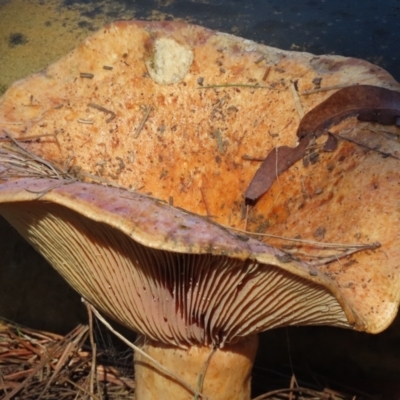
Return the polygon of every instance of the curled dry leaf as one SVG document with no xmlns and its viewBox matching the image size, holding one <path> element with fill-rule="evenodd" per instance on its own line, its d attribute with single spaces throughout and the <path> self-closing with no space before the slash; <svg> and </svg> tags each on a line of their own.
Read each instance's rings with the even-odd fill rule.
<svg viewBox="0 0 400 400">
<path fill-rule="evenodd" d="M 328 130 L 332 126 L 351 116 L 356 116 L 359 121 L 375 122 L 384 125 L 395 125 L 400 126 L 400 92 L 369 85 L 357 85 L 343 88 L 338 91 L 307 113 L 300 122 L 297 132 L 299 143 L 296 147 L 281 146 L 277 147 L 270 152 L 254 176 L 245 192 L 245 199 L 250 202 L 254 202 L 270 188 L 279 175 L 305 156 L 310 147 L 310 141 Z M 329 135 L 324 147 L 324 151 L 334 151 L 338 145 L 335 136 Z"/>
</svg>

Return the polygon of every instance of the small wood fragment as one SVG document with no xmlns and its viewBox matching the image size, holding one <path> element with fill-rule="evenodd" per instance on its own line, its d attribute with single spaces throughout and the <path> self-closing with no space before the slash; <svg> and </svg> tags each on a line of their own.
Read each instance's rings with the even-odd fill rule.
<svg viewBox="0 0 400 400">
<path fill-rule="evenodd" d="M 150 105 L 145 108 L 145 113 L 142 119 L 133 136 L 135 139 L 138 138 L 138 137 L 146 122 L 152 109 L 152 106 Z"/>
<path fill-rule="evenodd" d="M 94 120 L 90 119 L 77 119 L 77 122 L 83 124 L 93 124 L 94 122 Z"/>
<path fill-rule="evenodd" d="M 93 103 L 88 103 L 87 106 L 98 110 L 103 112 L 107 114 L 110 114 L 110 117 L 106 119 L 106 123 L 108 123 L 116 117 L 116 114 L 112 111 L 100 105 Z"/>
<path fill-rule="evenodd" d="M 327 91 L 335 90 L 358 85 L 358 83 L 354 84 L 348 83 L 344 83 L 346 84 L 341 84 L 323 87 L 321 87 L 305 91 L 298 93 L 301 95 L 308 95 L 317 93 Z"/>
<path fill-rule="evenodd" d="M 267 81 L 266 80 L 270 72 L 271 68 L 269 67 L 267 67 L 264 74 L 262 78 L 263 81 Z"/>
<path fill-rule="evenodd" d="M 221 154 L 224 154 L 225 152 L 223 145 L 223 143 L 221 133 L 218 129 L 215 133 L 215 136 L 217 141 L 218 149 Z"/>
<path fill-rule="evenodd" d="M 233 84 L 228 83 L 226 84 L 218 84 L 214 85 L 202 86 L 197 87 L 197 89 L 204 89 L 223 88 L 228 88 L 230 87 L 235 88 L 235 87 L 239 88 L 243 88 L 262 89 L 275 89 L 271 86 L 266 86 L 257 84 L 253 85 L 251 84 L 247 84 L 231 83 Z"/>
<path fill-rule="evenodd" d="M 265 160 L 265 157 L 256 157 L 245 154 L 242 157 L 243 160 L 250 161 L 257 161 L 261 162 Z"/>
<path fill-rule="evenodd" d="M 304 116 L 304 111 L 302 106 L 301 103 L 298 92 L 296 88 L 296 83 L 298 82 L 292 82 L 291 87 L 292 94 L 294 99 L 296 109 L 299 115 L 299 116 L 301 120 Z"/>
<path fill-rule="evenodd" d="M 81 72 L 80 74 L 80 78 L 92 79 L 94 78 L 94 74 L 93 73 Z"/>
</svg>

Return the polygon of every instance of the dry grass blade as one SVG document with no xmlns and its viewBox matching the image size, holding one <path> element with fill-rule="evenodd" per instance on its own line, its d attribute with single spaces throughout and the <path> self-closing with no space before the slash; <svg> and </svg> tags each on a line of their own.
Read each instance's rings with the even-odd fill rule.
<svg viewBox="0 0 400 400">
<path fill-rule="evenodd" d="M 52 170 L 54 174 L 58 177 L 59 177 L 59 172 L 63 172 L 61 171 L 50 163 L 40 157 L 29 151 L 24 148 L 13 136 L 10 132 L 3 130 L 4 133 L 21 152 L 26 155 L 33 160 L 38 162 L 38 163 L 42 164 Z"/>
</svg>

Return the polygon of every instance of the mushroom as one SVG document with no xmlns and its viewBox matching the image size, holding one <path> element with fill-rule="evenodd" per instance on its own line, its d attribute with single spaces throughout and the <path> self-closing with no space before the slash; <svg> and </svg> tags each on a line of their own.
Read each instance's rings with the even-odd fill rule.
<svg viewBox="0 0 400 400">
<path fill-rule="evenodd" d="M 398 249 L 396 223 L 399 174 L 395 125 L 376 132 L 380 127 L 349 117 L 329 129 L 339 142 L 334 152 L 319 152 L 324 134 L 315 138 L 300 162 L 283 172 L 251 208 L 245 202 L 244 193 L 262 158 L 279 146 L 294 146 L 297 141 L 296 131 L 304 112 L 315 108 L 340 86 L 366 80 L 372 85 L 399 91 L 400 87 L 386 72 L 364 61 L 334 56 L 315 57 L 305 53 L 286 52 L 184 23 L 119 22 L 109 25 L 89 38 L 67 56 L 40 73 L 15 83 L 0 100 L 0 213 L 23 235 L 88 302 L 110 317 L 140 334 L 142 349 L 177 377 L 168 376 L 140 354 L 135 355 L 136 399 L 192 399 L 195 393 L 214 399 L 249 399 L 251 368 L 257 346 L 257 334 L 268 329 L 290 325 L 328 325 L 376 333 L 386 328 L 396 316 L 399 299 Z M 282 239 L 291 244 L 283 250 Z"/>
</svg>

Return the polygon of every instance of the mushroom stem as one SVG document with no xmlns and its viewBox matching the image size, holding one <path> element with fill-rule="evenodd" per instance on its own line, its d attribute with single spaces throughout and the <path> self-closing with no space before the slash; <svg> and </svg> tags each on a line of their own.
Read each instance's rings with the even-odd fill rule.
<svg viewBox="0 0 400 400">
<path fill-rule="evenodd" d="M 188 383 L 191 387 L 195 388 L 210 400 L 249 400 L 251 392 L 251 371 L 258 344 L 258 335 L 251 335 L 234 344 L 227 344 L 224 348 L 213 351 L 212 347 L 204 346 L 193 346 L 187 349 L 170 346 L 158 342 L 146 341 L 142 348 L 147 354 L 159 362 L 176 376 Z M 162 373 L 146 358 L 136 352 L 135 357 L 135 400 L 157 400 L 161 399 L 188 400 L 193 400 L 196 396 L 176 380 Z"/>
</svg>

